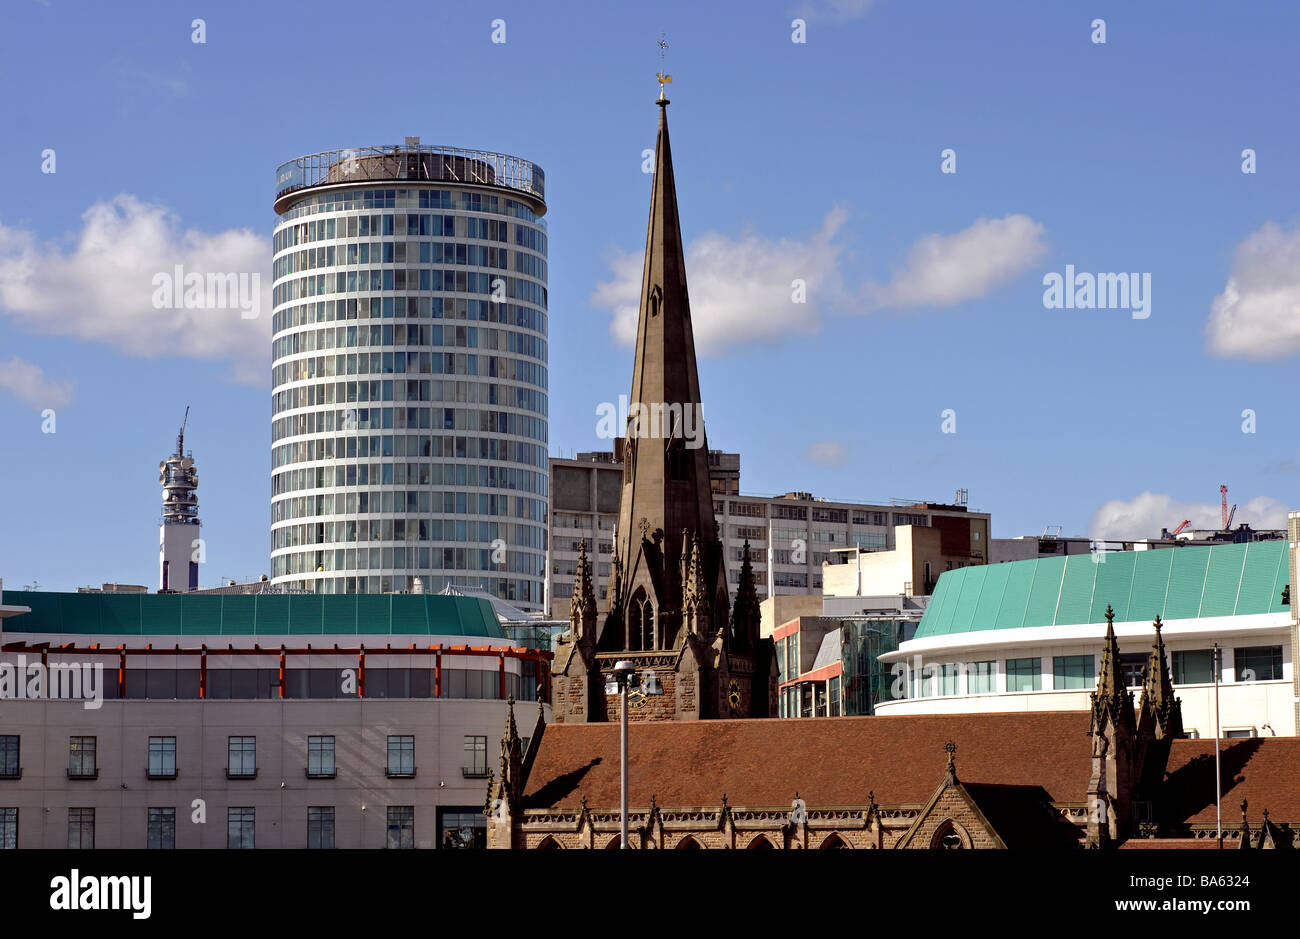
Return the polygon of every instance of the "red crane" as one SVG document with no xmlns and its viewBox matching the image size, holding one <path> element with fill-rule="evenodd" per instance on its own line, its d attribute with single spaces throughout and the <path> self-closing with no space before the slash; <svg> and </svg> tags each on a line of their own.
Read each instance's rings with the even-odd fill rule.
<svg viewBox="0 0 1300 939">
<path fill-rule="evenodd" d="M 1184 519 L 1170 534 L 1170 538 L 1174 538 L 1190 523 L 1190 519 Z"/>
<path fill-rule="evenodd" d="M 1228 506 L 1226 496 L 1228 488 L 1225 484 L 1221 484 L 1220 488 L 1221 500 L 1221 508 L 1222 530 L 1227 530 L 1230 523 Z"/>
</svg>

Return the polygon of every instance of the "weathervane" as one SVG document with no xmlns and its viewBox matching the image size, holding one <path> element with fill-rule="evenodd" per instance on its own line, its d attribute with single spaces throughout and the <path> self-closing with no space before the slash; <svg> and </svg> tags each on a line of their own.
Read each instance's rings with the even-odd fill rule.
<svg viewBox="0 0 1300 939">
<path fill-rule="evenodd" d="M 666 73 L 664 63 L 665 52 L 668 45 L 665 34 L 661 31 L 661 38 L 656 42 L 660 49 L 661 57 L 661 71 L 656 76 L 660 84 L 660 92 L 659 101 L 666 102 L 665 93 L 665 85 L 672 82 L 672 76 Z"/>
</svg>

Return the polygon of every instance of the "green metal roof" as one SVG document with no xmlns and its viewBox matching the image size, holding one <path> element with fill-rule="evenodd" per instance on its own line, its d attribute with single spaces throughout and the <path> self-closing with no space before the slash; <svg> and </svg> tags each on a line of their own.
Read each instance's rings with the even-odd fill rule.
<svg viewBox="0 0 1300 939">
<path fill-rule="evenodd" d="M 1281 612 L 1290 609 L 1281 603 L 1282 588 L 1289 582 L 1288 545 L 1284 540 L 1247 543 L 1036 559 L 962 568 L 942 573 L 916 632 L 916 638 L 994 629 L 1101 623 L 1108 603 L 1113 608 L 1116 621 L 1151 621 L 1158 615 L 1165 620 Z"/>
<path fill-rule="evenodd" d="M 506 638 L 488 600 L 442 595 L 388 594 L 258 594 L 94 594 L 6 591 L 0 595 L 0 605 L 7 603 L 30 607 L 32 611 L 4 620 L 3 633 L 93 634 L 182 636 L 189 635 L 330 635 L 431 635 L 499 639 Z"/>
</svg>

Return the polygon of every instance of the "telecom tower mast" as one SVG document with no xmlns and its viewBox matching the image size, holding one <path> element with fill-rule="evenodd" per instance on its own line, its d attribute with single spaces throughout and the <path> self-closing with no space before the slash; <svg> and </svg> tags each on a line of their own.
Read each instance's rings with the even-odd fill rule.
<svg viewBox="0 0 1300 939">
<path fill-rule="evenodd" d="M 184 450 L 184 431 L 188 421 L 188 406 L 178 435 L 175 453 L 159 463 L 159 482 L 163 489 L 162 518 L 160 529 L 160 592 L 184 592 L 197 590 L 199 560 L 201 553 L 199 538 L 200 521 L 197 514 L 197 471 L 192 455 Z"/>
</svg>

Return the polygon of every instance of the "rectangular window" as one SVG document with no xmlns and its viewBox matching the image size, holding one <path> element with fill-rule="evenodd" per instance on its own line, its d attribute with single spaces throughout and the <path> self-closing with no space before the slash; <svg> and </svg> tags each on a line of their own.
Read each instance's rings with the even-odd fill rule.
<svg viewBox="0 0 1300 939">
<path fill-rule="evenodd" d="M 68 779 L 94 779 L 98 777 L 96 751 L 97 738 L 93 736 L 70 736 Z"/>
<path fill-rule="evenodd" d="M 13 850 L 17 848 L 18 840 L 18 832 L 19 810 L 15 807 L 0 808 L 0 850 Z"/>
<path fill-rule="evenodd" d="M 68 839 L 67 848 L 72 849 L 94 849 L 95 821 L 95 808 L 68 808 Z"/>
<path fill-rule="evenodd" d="M 1142 686 L 1144 669 L 1148 668 L 1150 661 L 1150 653 L 1144 652 L 1140 653 L 1120 653 L 1119 669 L 1126 688 L 1136 688 Z"/>
<path fill-rule="evenodd" d="M 1282 680 L 1282 670 L 1282 646 L 1240 647 L 1233 650 L 1234 666 L 1237 682 Z"/>
<path fill-rule="evenodd" d="M 1072 656 L 1057 656 L 1053 658 L 1054 690 L 1081 689 L 1092 687 L 1095 683 L 1094 660 L 1093 655 L 1076 655 Z"/>
<path fill-rule="evenodd" d="M 986 694 L 995 692 L 994 679 L 995 662 L 991 661 L 974 662 L 968 672 L 968 694 Z"/>
<path fill-rule="evenodd" d="M 335 845 L 334 841 L 335 829 L 335 807 L 329 807 L 308 807 L 308 841 L 307 848 L 312 849 L 333 849 Z"/>
<path fill-rule="evenodd" d="M 1006 670 L 1007 692 L 1016 692 L 1039 691 L 1042 687 L 1041 658 L 1019 658 L 1006 661 Z"/>
<path fill-rule="evenodd" d="M 951 696 L 959 694 L 959 669 L 957 663 L 945 663 L 942 668 L 941 690 L 940 694 L 946 696 Z"/>
<path fill-rule="evenodd" d="M 228 807 L 228 826 L 227 849 L 253 849 L 255 845 L 255 807 Z"/>
<path fill-rule="evenodd" d="M 308 760 L 307 775 L 311 777 L 318 777 L 331 778 L 335 776 L 335 737 L 332 735 L 308 736 Z"/>
<path fill-rule="evenodd" d="M 908 696 L 914 698 L 933 696 L 935 689 L 935 676 L 938 669 L 937 665 L 926 664 L 919 668 L 908 668 L 909 685 Z"/>
<path fill-rule="evenodd" d="M 229 736 L 228 741 L 228 763 L 227 774 L 228 778 L 255 778 L 257 774 L 256 769 L 256 736 Z"/>
<path fill-rule="evenodd" d="M 438 808 L 438 818 L 441 847 L 451 849 L 482 849 L 486 847 L 486 818 L 481 810 L 450 808 Z"/>
<path fill-rule="evenodd" d="M 839 676 L 834 676 L 829 679 L 829 716 L 840 716 L 841 712 L 840 693 L 840 688 L 841 680 Z"/>
<path fill-rule="evenodd" d="M 148 777 L 154 779 L 174 779 L 177 775 L 176 752 L 176 736 L 151 736 L 148 740 Z"/>
<path fill-rule="evenodd" d="M 175 807 L 152 808 L 147 809 L 147 849 L 175 849 Z"/>
<path fill-rule="evenodd" d="M 21 778 L 20 751 L 20 735 L 0 735 L 0 779 L 14 779 Z"/>
<path fill-rule="evenodd" d="M 388 806 L 387 811 L 387 847 L 391 849 L 409 849 L 414 848 L 414 806 Z"/>
<path fill-rule="evenodd" d="M 476 735 L 465 735 L 464 740 L 464 754 L 463 777 L 468 778 L 485 778 L 488 772 L 487 759 L 486 736 Z"/>
<path fill-rule="evenodd" d="M 414 751 L 415 747 L 413 735 L 389 735 L 387 739 L 387 776 L 392 777 L 409 777 L 415 775 Z"/>
<path fill-rule="evenodd" d="M 1213 659 L 1214 654 L 1212 649 L 1175 651 L 1170 654 L 1173 673 L 1173 683 L 1177 685 L 1210 683 L 1214 681 Z"/>
</svg>

